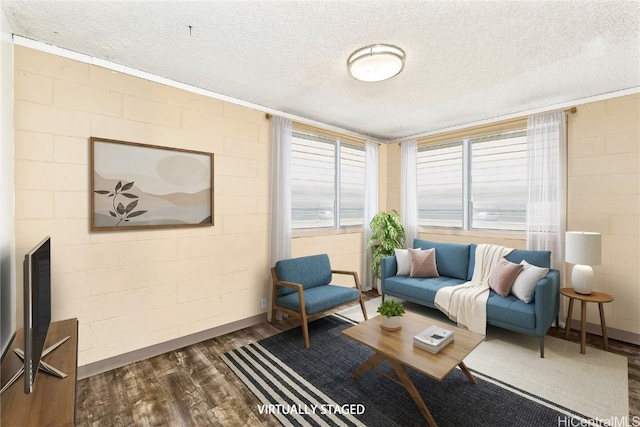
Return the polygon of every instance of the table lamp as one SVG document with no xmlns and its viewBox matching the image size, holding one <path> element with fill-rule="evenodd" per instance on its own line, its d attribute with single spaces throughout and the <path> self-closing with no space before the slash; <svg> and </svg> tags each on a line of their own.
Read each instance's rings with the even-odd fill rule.
<svg viewBox="0 0 640 427">
<path fill-rule="evenodd" d="M 571 280 L 574 291 L 581 294 L 590 294 L 593 289 L 593 272 L 592 265 L 599 265 L 601 262 L 601 233 L 589 232 L 570 231 L 566 232 L 565 247 L 565 261 L 574 265 L 572 272 Z"/>
</svg>

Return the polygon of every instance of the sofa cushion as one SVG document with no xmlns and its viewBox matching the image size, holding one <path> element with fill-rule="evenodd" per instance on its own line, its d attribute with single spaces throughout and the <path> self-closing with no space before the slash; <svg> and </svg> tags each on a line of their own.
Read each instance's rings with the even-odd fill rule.
<svg viewBox="0 0 640 427">
<path fill-rule="evenodd" d="M 328 254 L 315 255 L 288 259 L 276 262 L 275 268 L 277 276 L 279 280 L 301 284 L 305 290 L 306 289 L 329 284 L 331 282 L 332 276 Z M 278 295 L 286 295 L 296 291 L 293 288 L 285 287 L 279 287 Z"/>
<path fill-rule="evenodd" d="M 524 260 L 533 265 L 544 268 L 550 268 L 550 261 L 551 251 L 520 250 L 516 249 L 506 256 L 505 258 L 510 261 L 517 264 Z M 470 244 L 470 257 L 468 265 L 467 280 L 471 280 L 475 266 L 475 252 L 478 244 Z"/>
<path fill-rule="evenodd" d="M 321 312 L 342 304 L 359 299 L 360 294 L 357 289 L 333 285 L 323 285 L 304 290 L 304 301 L 307 315 Z M 278 296 L 277 301 L 278 305 L 295 311 L 300 312 L 299 297 L 297 291 L 283 296 Z"/>
<path fill-rule="evenodd" d="M 536 323 L 535 308 L 535 304 L 525 304 L 513 295 L 509 295 L 503 298 L 491 290 L 487 303 L 487 322 L 491 324 L 502 325 L 510 325 L 519 327 L 523 329 L 534 330 Z"/>
<path fill-rule="evenodd" d="M 410 270 L 410 277 L 417 277 L 424 278 L 439 277 L 436 264 L 435 253 L 435 249 L 422 250 L 416 249 L 408 249 L 411 267 Z"/>
<path fill-rule="evenodd" d="M 497 262 L 491 269 L 488 278 L 488 283 L 491 289 L 492 289 L 502 297 L 506 297 L 509 293 L 514 282 L 517 276 L 523 271 L 523 264 L 516 264 L 509 261 L 504 258 L 500 258 Z"/>
<path fill-rule="evenodd" d="M 384 289 L 384 293 L 403 298 L 423 304 L 433 308 L 435 296 L 436 292 L 442 287 L 458 285 L 466 281 L 462 279 L 458 279 L 442 276 L 435 278 L 412 278 L 405 276 L 393 276 L 385 279 Z"/>
<path fill-rule="evenodd" d="M 430 249 L 435 247 L 437 269 L 440 276 L 445 276 L 458 279 L 466 280 L 468 271 L 470 255 L 470 246 L 461 244 L 436 242 L 420 239 L 414 239 L 414 248 Z"/>
<path fill-rule="evenodd" d="M 520 250 L 516 249 L 504 258 L 510 261 L 516 263 L 521 263 L 521 261 L 526 260 L 530 264 L 538 267 L 545 268 L 550 268 L 551 262 L 551 251 L 524 250 Z"/>
</svg>

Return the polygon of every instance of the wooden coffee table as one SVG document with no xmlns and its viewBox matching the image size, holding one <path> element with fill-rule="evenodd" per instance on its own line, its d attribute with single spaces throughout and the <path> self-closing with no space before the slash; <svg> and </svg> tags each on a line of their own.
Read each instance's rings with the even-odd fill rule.
<svg viewBox="0 0 640 427">
<path fill-rule="evenodd" d="M 380 329 L 380 316 L 375 317 L 343 331 L 346 336 L 371 348 L 376 353 L 351 374 L 352 379 L 374 368 L 386 360 L 393 369 L 401 383 L 407 390 L 431 427 L 437 425 L 434 419 L 415 386 L 406 372 L 405 367 L 412 368 L 433 379 L 441 381 L 458 365 L 472 384 L 477 384 L 476 380 L 462 360 L 484 340 L 484 336 L 438 321 L 412 313 L 407 312 L 402 318 L 402 327 L 399 331 L 391 332 Z M 454 341 L 436 354 L 414 347 L 413 342 L 413 337 L 431 325 L 435 325 L 454 331 Z M 382 372 L 376 371 L 389 378 L 397 382 L 395 378 Z"/>
</svg>

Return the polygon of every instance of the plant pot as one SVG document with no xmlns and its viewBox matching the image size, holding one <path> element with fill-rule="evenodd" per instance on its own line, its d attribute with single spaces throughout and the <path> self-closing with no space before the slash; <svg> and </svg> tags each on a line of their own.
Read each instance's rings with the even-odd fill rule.
<svg viewBox="0 0 640 427">
<path fill-rule="evenodd" d="M 381 328 L 388 331 L 396 331 L 400 329 L 401 329 L 401 316 L 394 316 L 390 317 L 384 316 L 380 316 L 381 318 Z"/>
</svg>

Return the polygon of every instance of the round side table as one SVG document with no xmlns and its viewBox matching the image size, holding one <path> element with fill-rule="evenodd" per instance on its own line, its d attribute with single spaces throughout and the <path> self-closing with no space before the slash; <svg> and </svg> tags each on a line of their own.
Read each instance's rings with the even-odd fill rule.
<svg viewBox="0 0 640 427">
<path fill-rule="evenodd" d="M 561 294 L 569 298 L 569 304 L 567 317 L 565 327 L 565 339 L 569 339 L 570 323 L 572 318 L 573 304 L 575 299 L 581 301 L 581 343 L 580 352 L 585 355 L 586 351 L 586 310 L 587 302 L 593 302 L 598 303 L 599 309 L 602 332 L 605 350 L 608 350 L 608 338 L 603 307 L 603 304 L 614 300 L 613 296 L 600 292 L 593 292 L 590 294 L 582 294 L 575 292 L 573 288 L 563 288 L 559 290 Z"/>
</svg>

